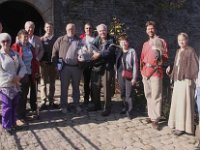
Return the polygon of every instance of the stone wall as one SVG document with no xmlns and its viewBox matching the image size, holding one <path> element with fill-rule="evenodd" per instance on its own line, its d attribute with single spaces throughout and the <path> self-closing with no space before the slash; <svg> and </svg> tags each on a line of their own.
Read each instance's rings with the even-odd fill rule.
<svg viewBox="0 0 200 150">
<path fill-rule="evenodd" d="M 66 23 L 70 22 L 74 22 L 77 26 L 77 31 L 79 35 L 82 31 L 83 23 L 90 20 L 95 26 L 101 23 L 105 23 L 109 25 L 111 21 L 113 16 L 116 16 L 129 27 L 128 33 L 131 42 L 131 46 L 137 50 L 139 55 L 142 45 L 142 44 L 147 38 L 145 31 L 145 22 L 150 19 L 156 21 L 158 26 L 158 35 L 166 39 L 169 45 L 170 55 L 171 59 L 170 60 L 171 62 L 175 51 L 177 47 L 176 37 L 179 32 L 185 32 L 189 33 L 191 45 L 198 50 L 200 46 L 200 31 L 199 33 L 200 14 L 198 13 L 200 10 L 200 0 L 188 0 L 183 7 L 175 9 L 170 9 L 166 7 L 161 7 L 163 0 L 128 0 L 124 1 L 118 0 L 60 0 L 54 2 L 55 18 L 56 33 L 61 34 L 65 34 L 65 27 Z"/>
</svg>

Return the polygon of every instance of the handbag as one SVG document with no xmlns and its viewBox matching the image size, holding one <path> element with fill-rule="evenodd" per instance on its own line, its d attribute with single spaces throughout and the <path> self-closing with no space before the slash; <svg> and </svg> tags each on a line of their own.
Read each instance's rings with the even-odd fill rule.
<svg viewBox="0 0 200 150">
<path fill-rule="evenodd" d="M 123 70 L 122 72 L 122 76 L 123 78 L 128 80 L 132 80 L 132 70 Z"/>
</svg>

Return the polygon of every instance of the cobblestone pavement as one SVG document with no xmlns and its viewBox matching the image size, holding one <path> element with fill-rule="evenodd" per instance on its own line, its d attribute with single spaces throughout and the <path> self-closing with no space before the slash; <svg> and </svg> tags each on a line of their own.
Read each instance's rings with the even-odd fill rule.
<svg viewBox="0 0 200 150">
<path fill-rule="evenodd" d="M 178 137 L 174 136 L 171 131 L 166 125 L 165 121 L 161 122 L 162 129 L 159 131 L 152 129 L 151 125 L 146 123 L 144 115 L 138 115 L 137 113 L 134 119 L 130 120 L 124 115 L 119 115 L 119 95 L 115 95 L 113 99 L 113 105 L 112 114 L 107 117 L 103 117 L 100 115 L 100 111 L 95 112 L 91 112 L 83 111 L 81 115 L 77 115 L 73 112 L 66 115 L 60 114 L 62 113 L 58 110 L 41 111 L 40 115 L 40 119 L 30 122 L 29 123 L 29 128 L 17 131 L 14 135 L 10 136 L 0 129 L 0 150 L 23 150 L 21 149 L 30 150 L 80 150 L 175 150 L 194 150 L 195 138 L 189 135 L 185 135 Z M 56 99 L 59 99 L 59 82 L 57 81 L 56 95 Z"/>
</svg>

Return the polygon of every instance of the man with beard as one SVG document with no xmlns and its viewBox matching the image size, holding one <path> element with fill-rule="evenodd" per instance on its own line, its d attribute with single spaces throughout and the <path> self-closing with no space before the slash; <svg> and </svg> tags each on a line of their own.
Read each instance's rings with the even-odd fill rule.
<svg viewBox="0 0 200 150">
<path fill-rule="evenodd" d="M 167 61 L 168 57 L 168 51 L 166 42 L 162 39 L 157 36 L 156 33 L 156 29 L 155 22 L 149 20 L 146 24 L 146 32 L 149 37 L 149 40 L 144 43 L 143 46 L 140 61 L 140 68 L 143 79 L 144 89 L 145 96 L 147 100 L 148 116 L 147 120 L 146 118 L 147 123 L 152 123 L 153 128 L 158 130 L 159 126 L 158 122 L 161 115 L 162 92 L 162 84 L 163 72 L 162 67 L 163 63 Z"/>
</svg>

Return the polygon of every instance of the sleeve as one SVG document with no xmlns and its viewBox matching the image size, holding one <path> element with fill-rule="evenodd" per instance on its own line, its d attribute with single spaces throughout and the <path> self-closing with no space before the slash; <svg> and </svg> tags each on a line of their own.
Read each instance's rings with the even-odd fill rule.
<svg viewBox="0 0 200 150">
<path fill-rule="evenodd" d="M 145 45 L 143 43 L 143 47 L 141 52 L 140 63 L 140 70 L 142 71 L 144 64 L 143 59 L 144 61 L 144 55 Z"/>
<path fill-rule="evenodd" d="M 53 46 L 52 53 L 52 58 L 51 56 L 52 62 L 56 64 L 57 60 L 59 56 L 59 51 L 61 38 L 58 38 L 55 42 Z"/>
<path fill-rule="evenodd" d="M 38 61 L 39 59 L 39 62 L 42 58 L 44 54 L 44 50 L 42 42 L 39 37 L 38 40 L 39 49 L 37 57 L 36 57 Z"/>
<path fill-rule="evenodd" d="M 133 53 L 133 59 L 132 57 L 133 61 L 133 76 L 132 80 L 136 81 L 137 80 L 138 70 L 138 61 L 136 52 L 135 51 L 131 53 Z"/>
<path fill-rule="evenodd" d="M 20 67 L 18 75 L 18 77 L 19 75 L 22 79 L 24 76 L 27 72 L 26 67 L 23 61 L 22 62 L 22 58 L 18 56 L 19 60 L 19 65 Z"/>
</svg>

